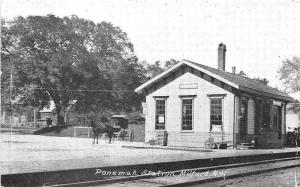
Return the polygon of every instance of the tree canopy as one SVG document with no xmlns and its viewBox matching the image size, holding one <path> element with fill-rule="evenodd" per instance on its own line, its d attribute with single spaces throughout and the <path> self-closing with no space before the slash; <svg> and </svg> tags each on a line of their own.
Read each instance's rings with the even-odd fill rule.
<svg viewBox="0 0 300 187">
<path fill-rule="evenodd" d="M 283 86 L 284 86 L 286 91 L 289 92 L 299 92 L 300 90 L 300 58 L 298 57 L 294 57 L 291 59 L 287 59 L 282 62 L 282 66 L 280 68 L 278 72 L 281 80 L 283 81 Z"/>
<path fill-rule="evenodd" d="M 269 81 L 269 80 L 265 78 L 255 77 L 252 79 L 258 82 L 263 84 L 268 85 Z M 237 75 L 249 78 L 247 74 L 243 71 L 242 70 L 238 73 L 237 74 Z"/>
<path fill-rule="evenodd" d="M 143 63 L 143 67 L 144 71 L 143 72 L 146 78 L 149 79 L 150 79 L 158 75 L 164 71 L 170 68 L 178 63 L 179 63 L 179 61 L 174 59 L 170 59 L 170 60 L 165 61 L 163 67 L 161 61 L 157 61 L 153 64 L 149 64 L 145 62 Z"/>
<path fill-rule="evenodd" d="M 265 78 L 256 77 L 253 79 L 263 84 L 268 85 L 269 81 L 269 80 Z"/>
<path fill-rule="evenodd" d="M 18 17 L 11 21 L 2 21 L 2 59 L 4 68 L 11 69 L 13 66 L 14 72 L 14 95 L 16 100 L 24 105 L 29 105 L 41 108 L 45 106 L 49 105 L 50 100 L 54 100 L 58 124 L 64 124 L 64 114 L 67 108 L 72 107 L 79 111 L 93 111 L 110 108 L 121 110 L 127 110 L 138 105 L 140 96 L 133 92 L 134 88 L 141 83 L 143 76 L 139 71 L 138 59 L 135 57 L 132 43 L 128 39 L 127 34 L 118 27 L 113 26 L 111 23 L 103 22 L 96 24 L 89 20 L 81 19 L 75 16 L 60 18 L 53 15 L 41 16 Z M 9 71 L 4 71 L 3 80 L 7 83 Z"/>
</svg>

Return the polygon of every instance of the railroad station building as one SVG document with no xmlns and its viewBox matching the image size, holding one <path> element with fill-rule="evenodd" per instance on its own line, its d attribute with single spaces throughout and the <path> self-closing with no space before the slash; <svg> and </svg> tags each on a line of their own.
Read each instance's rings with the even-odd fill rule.
<svg viewBox="0 0 300 187">
<path fill-rule="evenodd" d="M 145 110 L 145 141 L 155 140 L 162 135 L 162 133 L 167 132 L 167 146 L 205 147 L 208 141 L 221 142 L 231 142 L 234 147 L 238 146 L 243 143 L 248 143 L 255 140 L 257 147 L 264 148 L 272 148 L 281 147 L 284 145 L 286 133 L 286 104 L 294 100 L 285 93 L 252 79 L 235 74 L 234 68 L 232 72 L 225 72 L 225 62 L 226 46 L 221 43 L 218 47 L 218 68 L 209 67 L 195 62 L 184 60 L 157 76 L 138 87 L 135 91 L 139 93 L 144 93 L 146 97 Z"/>
</svg>

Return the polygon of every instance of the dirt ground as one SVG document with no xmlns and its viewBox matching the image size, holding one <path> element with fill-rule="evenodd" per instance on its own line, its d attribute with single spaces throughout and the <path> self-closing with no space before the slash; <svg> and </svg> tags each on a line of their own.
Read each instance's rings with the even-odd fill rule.
<svg viewBox="0 0 300 187">
<path fill-rule="evenodd" d="M 0 174 L 11 173 L 22 173 L 27 172 L 50 171 L 83 168 L 95 167 L 116 166 L 134 164 L 140 164 L 162 162 L 171 162 L 185 160 L 212 158 L 229 156 L 233 156 L 255 154 L 269 154 L 278 152 L 295 151 L 294 149 L 288 148 L 284 149 L 254 150 L 213 150 L 213 152 L 204 152 L 166 149 L 148 148 L 125 148 L 124 145 L 133 147 L 142 146 L 149 146 L 142 142 L 115 142 L 112 144 L 107 144 L 105 140 L 100 140 L 98 145 L 93 144 L 91 138 L 60 137 L 33 135 L 25 135 L 5 133 L 0 135 Z"/>
<path fill-rule="evenodd" d="M 107 144 L 107 142 L 103 140 L 99 140 L 99 144 L 93 144 L 92 138 L 59 137 L 34 135 L 24 135 L 5 133 L 0 135 L 0 168 L 1 166 L 0 174 L 9 173 L 17 173 L 41 171 L 48 171 L 93 167 L 133 164 L 158 162 L 162 161 L 177 160 L 201 157 L 201 153 L 197 152 L 175 150 L 153 149 L 142 149 L 126 148 L 122 146 L 142 146 L 146 144 L 142 142 L 132 142 L 116 141 L 112 144 Z"/>
</svg>

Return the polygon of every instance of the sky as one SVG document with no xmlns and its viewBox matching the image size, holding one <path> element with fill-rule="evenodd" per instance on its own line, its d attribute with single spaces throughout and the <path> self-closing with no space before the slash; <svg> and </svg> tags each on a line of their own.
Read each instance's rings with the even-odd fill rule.
<svg viewBox="0 0 300 187">
<path fill-rule="evenodd" d="M 91 20 L 97 23 L 104 21 L 110 22 L 127 33 L 134 46 L 137 57 L 150 63 L 157 61 L 165 61 L 169 59 L 186 59 L 217 68 L 217 45 L 222 42 L 227 45 L 226 62 L 226 71 L 231 71 L 231 66 L 236 66 L 238 72 L 242 70 L 251 77 L 268 78 L 271 86 L 283 89 L 277 72 L 281 65 L 283 60 L 296 56 L 300 57 L 300 0 L 228 0 L 224 1 L 218 0 L 1 0 L 1 18 L 10 19 L 17 16 L 40 15 L 53 14 L 60 17 L 74 15 Z M 300 94 L 290 94 L 300 100 Z"/>
</svg>

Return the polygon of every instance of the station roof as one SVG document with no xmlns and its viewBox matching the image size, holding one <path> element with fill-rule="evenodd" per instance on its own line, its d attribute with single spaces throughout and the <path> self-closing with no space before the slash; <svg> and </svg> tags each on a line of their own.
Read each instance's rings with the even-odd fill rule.
<svg viewBox="0 0 300 187">
<path fill-rule="evenodd" d="M 148 88 L 159 81 L 167 76 L 171 73 L 175 71 L 182 66 L 185 65 L 189 66 L 209 75 L 239 90 L 240 90 L 254 94 L 259 95 L 270 97 L 277 99 L 284 100 L 290 102 L 295 100 L 287 94 L 281 91 L 259 82 L 259 81 L 231 73 L 218 69 L 214 68 L 201 64 L 187 60 L 184 60 L 179 63 L 155 77 L 151 79 L 134 90 L 139 93 Z"/>
</svg>

